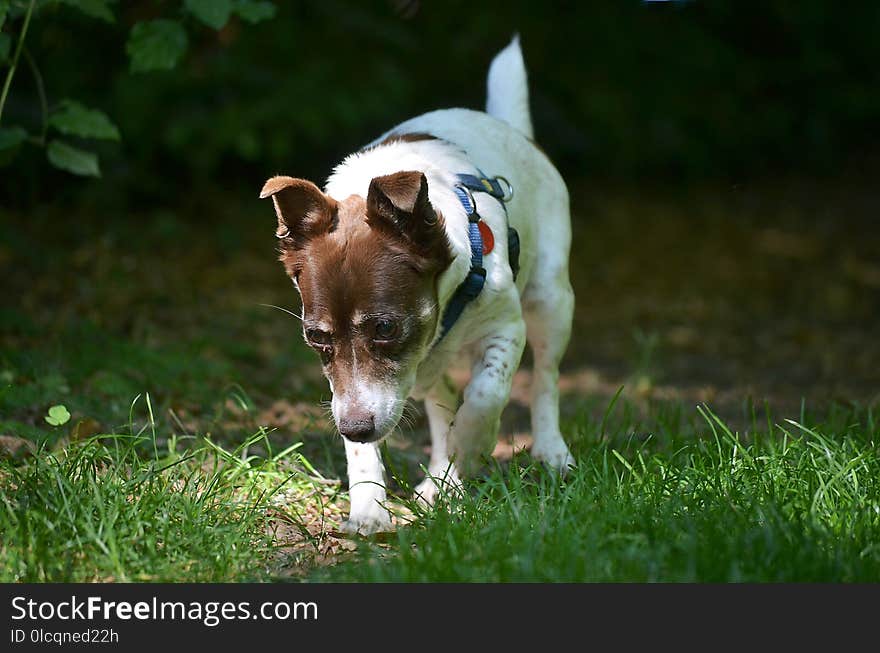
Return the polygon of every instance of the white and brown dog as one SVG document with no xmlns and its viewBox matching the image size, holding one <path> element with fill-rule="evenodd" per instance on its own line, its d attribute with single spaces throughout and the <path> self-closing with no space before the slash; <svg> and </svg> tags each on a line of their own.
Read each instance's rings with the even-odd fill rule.
<svg viewBox="0 0 880 653">
<path fill-rule="evenodd" d="M 404 122 L 337 166 L 323 190 L 306 180 L 277 175 L 267 181 L 260 196 L 274 198 L 282 263 L 301 295 L 305 341 L 319 353 L 332 393 L 332 414 L 345 445 L 352 506 L 345 530 L 365 534 L 390 528 L 379 442 L 397 426 L 408 397 L 425 400 L 432 445 L 427 477 L 415 490 L 428 503 L 445 484 L 457 485 L 460 474 L 469 474 L 496 442 L 500 418 L 527 340 L 534 353 L 534 367 L 531 394 L 532 456 L 563 472 L 574 462 L 558 428 L 558 365 L 569 340 L 574 299 L 568 276 L 570 224 L 568 191 L 560 174 L 533 142 L 526 73 L 517 37 L 494 58 L 488 75 L 487 112 L 456 109 L 434 111 Z M 466 365 L 472 373 L 460 402 L 445 373 L 453 365 Z"/>
</svg>

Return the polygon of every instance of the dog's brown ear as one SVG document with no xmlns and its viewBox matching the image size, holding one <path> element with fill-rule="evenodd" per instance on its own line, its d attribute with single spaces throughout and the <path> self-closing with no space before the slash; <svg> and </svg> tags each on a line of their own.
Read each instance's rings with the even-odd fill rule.
<svg viewBox="0 0 880 653">
<path fill-rule="evenodd" d="M 408 241 L 420 255 L 439 260 L 445 260 L 450 256 L 448 243 L 441 218 L 434 209 L 428 198 L 428 184 L 425 175 L 418 171 L 404 171 L 371 179 L 366 204 L 367 220 L 371 227 L 387 231 Z"/>
<path fill-rule="evenodd" d="M 313 183 L 307 180 L 283 176 L 275 176 L 266 181 L 260 194 L 260 198 L 272 197 L 278 221 L 276 236 L 280 239 L 289 240 L 295 248 L 302 246 L 307 239 L 331 230 L 336 209 L 336 201 L 326 195 Z"/>
</svg>

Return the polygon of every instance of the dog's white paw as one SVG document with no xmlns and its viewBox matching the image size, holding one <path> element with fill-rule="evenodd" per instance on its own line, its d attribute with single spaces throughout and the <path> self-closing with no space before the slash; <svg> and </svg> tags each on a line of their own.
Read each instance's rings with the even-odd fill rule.
<svg viewBox="0 0 880 653">
<path fill-rule="evenodd" d="M 413 491 L 414 498 L 428 506 L 433 506 L 440 492 L 440 489 L 437 483 L 431 478 L 427 477 L 416 486 Z"/>
<path fill-rule="evenodd" d="M 414 496 L 416 500 L 423 503 L 428 506 L 434 505 L 439 497 L 447 497 L 459 491 L 461 487 L 461 482 L 456 473 L 452 472 L 445 475 L 441 474 L 428 476 L 414 488 Z"/>
<path fill-rule="evenodd" d="M 346 534 L 367 536 L 384 532 L 392 532 L 391 520 L 369 519 L 359 520 L 349 519 L 341 524 L 340 530 Z"/>
<path fill-rule="evenodd" d="M 366 536 L 378 533 L 387 532 L 391 532 L 393 529 L 390 517 L 388 513 L 384 511 L 373 515 L 360 516 L 350 515 L 349 519 L 341 524 L 340 530 L 345 533 L 351 535 L 359 535 Z"/>
<path fill-rule="evenodd" d="M 560 443 L 553 443 L 548 446 L 534 446 L 531 451 L 531 455 L 533 459 L 543 462 L 546 466 L 560 474 L 561 476 L 565 476 L 570 469 L 576 466 L 575 460 L 564 443 L 560 439 Z"/>
</svg>

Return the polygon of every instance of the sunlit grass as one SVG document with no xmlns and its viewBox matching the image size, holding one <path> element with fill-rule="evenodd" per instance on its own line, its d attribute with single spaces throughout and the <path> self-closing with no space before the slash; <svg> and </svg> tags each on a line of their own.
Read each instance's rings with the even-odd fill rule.
<svg viewBox="0 0 880 653">
<path fill-rule="evenodd" d="M 99 435 L 52 450 L 44 448 L 23 462 L 0 461 L 0 582 L 181 581 L 243 581 L 268 579 L 275 571 L 272 567 L 274 501 L 283 490 L 286 502 L 314 494 L 314 482 L 322 480 L 298 452 L 298 444 L 273 453 L 266 431 L 261 430 L 230 451 L 207 439 L 192 447 L 174 437 L 169 438 L 166 451 L 158 451 L 154 434 Z M 295 525 L 295 512 L 279 509 Z M 268 454 L 252 455 L 248 450 L 258 446 Z"/>
<path fill-rule="evenodd" d="M 317 581 L 640 582 L 875 582 L 880 580 L 880 462 L 877 455 L 877 426 L 870 410 L 832 412 L 826 420 L 753 421 L 747 430 L 736 432 L 704 406 L 689 423 L 685 409 L 662 406 L 637 419 L 629 402 L 612 402 L 600 420 L 577 414 L 564 425 L 579 465 L 562 481 L 520 454 L 510 464 L 493 463 L 485 476 L 467 482 L 466 492 L 428 510 L 407 499 L 400 457 L 391 452 L 389 468 L 404 491 L 391 497 L 402 526 L 389 537 L 359 540 L 353 553 L 332 536 L 344 514 L 344 491 L 301 455 L 301 442 L 275 447 L 267 429 L 259 428 L 233 448 L 206 437 L 157 435 L 152 417 L 132 434 L 104 434 L 42 448 L 22 459 L 0 461 L 0 580 L 8 582 L 157 581 L 261 581 L 293 576 Z M 652 433 L 640 430 L 652 422 Z"/>
<path fill-rule="evenodd" d="M 880 463 L 877 456 L 875 425 L 870 413 L 838 432 L 786 421 L 764 433 L 752 431 L 747 439 L 732 431 L 708 409 L 700 409 L 705 418 L 703 437 L 662 442 L 583 439 L 576 443 L 580 465 L 562 481 L 526 460 L 505 468 L 496 465 L 486 477 L 470 483 L 464 496 L 427 511 L 411 505 L 418 518 L 397 533 L 390 544 L 363 543 L 353 561 L 315 572 L 314 579 L 341 581 L 465 581 L 806 582 L 877 582 L 880 578 Z M 583 432 L 596 434 L 587 424 Z"/>
</svg>

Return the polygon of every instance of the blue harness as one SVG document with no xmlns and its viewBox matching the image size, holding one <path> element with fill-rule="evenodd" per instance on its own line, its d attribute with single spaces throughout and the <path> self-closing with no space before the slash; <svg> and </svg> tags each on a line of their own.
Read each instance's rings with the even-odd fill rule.
<svg viewBox="0 0 880 653">
<path fill-rule="evenodd" d="M 471 266 L 467 276 L 454 293 L 442 317 L 440 334 L 437 341 L 441 340 L 455 324 L 467 305 L 479 295 L 485 283 L 486 271 L 483 265 L 483 241 L 479 226 L 480 218 L 472 192 L 485 192 L 500 202 L 507 216 L 507 203 L 513 196 L 513 187 L 502 177 L 489 178 L 481 174 L 480 176 L 465 174 L 457 175 L 458 182 L 453 188 L 467 215 L 471 253 Z M 508 258 L 515 281 L 519 268 L 520 246 L 518 232 L 508 224 Z"/>
</svg>

